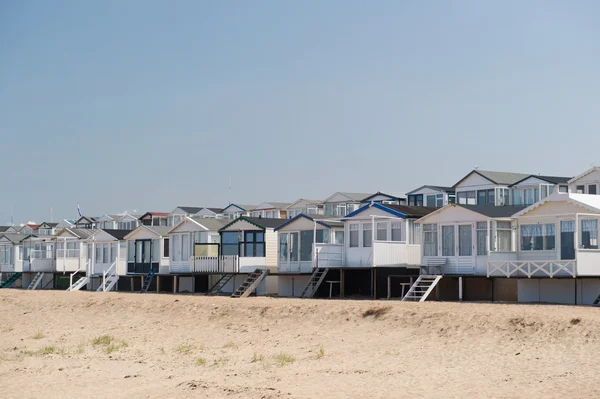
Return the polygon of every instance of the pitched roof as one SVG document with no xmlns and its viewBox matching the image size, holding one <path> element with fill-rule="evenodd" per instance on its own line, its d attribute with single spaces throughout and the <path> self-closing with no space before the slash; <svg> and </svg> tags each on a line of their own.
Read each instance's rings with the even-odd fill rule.
<svg viewBox="0 0 600 399">
<path fill-rule="evenodd" d="M 8 230 L 11 226 L 0 226 L 0 232 L 4 232 Z"/>
<path fill-rule="evenodd" d="M 90 229 L 74 228 L 66 228 L 62 230 L 61 231 L 65 230 L 76 236 L 81 239 L 85 239 L 91 237 L 97 230 Z"/>
<path fill-rule="evenodd" d="M 366 202 L 368 201 L 372 198 L 378 196 L 385 196 L 389 198 L 399 200 L 404 198 L 393 195 L 388 194 L 381 192 L 377 191 L 379 192 L 370 195 L 361 199 L 361 202 Z"/>
<path fill-rule="evenodd" d="M 46 225 L 50 227 L 55 227 L 59 224 L 58 223 L 50 222 L 44 222 L 39 226 Z"/>
<path fill-rule="evenodd" d="M 302 201 L 304 201 L 314 205 L 322 205 L 324 201 L 322 200 L 313 200 L 301 198 L 292 203 L 285 208 L 287 209 L 291 209 L 293 206 Z"/>
<path fill-rule="evenodd" d="M 335 192 L 335 193 L 326 198 L 323 202 L 328 202 L 329 200 L 337 195 L 341 195 L 344 196 L 353 201 L 359 202 L 363 199 L 372 195 L 374 193 L 362 193 L 340 192 Z"/>
<path fill-rule="evenodd" d="M 177 209 L 180 209 L 189 214 L 194 214 L 198 212 L 203 209 L 205 208 L 203 207 L 197 207 L 181 206 L 177 206 Z"/>
<path fill-rule="evenodd" d="M 0 237 L 5 237 L 14 244 L 19 244 L 24 239 L 29 236 L 26 235 L 14 233 L 2 233 L 1 235 L 0 233 Z"/>
<path fill-rule="evenodd" d="M 289 219 L 266 218 L 253 217 L 249 217 L 241 216 L 222 227 L 220 230 L 224 230 L 234 224 L 240 221 L 245 221 L 250 223 L 262 229 L 270 228 L 274 229 L 287 222 Z"/>
<path fill-rule="evenodd" d="M 593 213 L 600 213 L 600 195 L 565 193 L 555 192 L 549 196 L 525 208 L 516 214 L 515 217 L 520 216 L 548 202 L 556 202 L 565 201 L 585 208 Z"/>
<path fill-rule="evenodd" d="M 223 213 L 224 211 L 232 206 L 234 206 L 241 209 L 245 211 L 251 211 L 253 210 L 258 206 L 254 205 L 247 205 L 237 204 L 231 203 L 226 207 L 222 209 L 221 210 L 219 213 Z"/>
<path fill-rule="evenodd" d="M 406 195 L 410 195 L 425 188 L 428 188 L 433 190 L 445 192 L 450 193 L 454 193 L 455 191 L 453 187 L 441 186 L 428 185 L 425 185 L 413 190 L 408 193 L 406 193 Z"/>
<path fill-rule="evenodd" d="M 545 176 L 539 175 L 529 175 L 529 176 L 514 183 L 510 186 L 515 186 L 524 181 L 530 178 L 535 178 L 554 184 L 567 184 L 573 178 L 569 177 Z"/>
<path fill-rule="evenodd" d="M 224 226 L 229 222 L 229 220 L 219 219 L 207 218 L 193 217 L 189 219 L 191 219 L 212 231 L 217 231 Z"/>
<path fill-rule="evenodd" d="M 200 210 L 205 209 L 206 209 L 216 214 L 220 212 L 223 209 L 221 208 L 209 207 L 205 207 Z"/>
<path fill-rule="evenodd" d="M 532 175 L 530 174 L 517 173 L 509 172 L 487 171 L 478 169 L 475 169 L 470 172 L 452 187 L 454 188 L 467 178 L 474 173 L 479 175 L 485 178 L 495 184 L 504 185 L 510 185 L 515 183 L 523 179 L 527 178 Z"/>
<path fill-rule="evenodd" d="M 142 215 L 137 219 L 140 220 L 146 217 L 146 216 L 165 217 L 166 217 L 170 214 L 167 212 L 146 212 L 146 213 Z"/>
<path fill-rule="evenodd" d="M 578 180 L 587 175 L 596 171 L 600 170 L 600 167 L 598 166 L 593 166 L 593 167 L 576 176 L 569 180 L 569 183 L 572 183 Z"/>
<path fill-rule="evenodd" d="M 329 220 L 327 216 L 321 215 L 310 215 L 300 214 L 288 220 L 273 230 L 277 231 L 286 226 L 292 223 L 300 218 L 304 218 L 310 221 L 315 221 L 319 224 L 327 228 L 338 227 L 343 227 L 343 222 L 340 220 Z"/>
<path fill-rule="evenodd" d="M 154 232 L 158 235 L 164 237 L 168 236 L 168 233 L 171 228 L 170 226 L 150 226 L 142 225 L 137 228 L 146 228 Z"/>
<path fill-rule="evenodd" d="M 452 204 L 448 206 L 459 206 L 490 218 L 505 218 L 510 217 L 526 208 L 528 206 L 503 206 L 481 205 Z"/>
<path fill-rule="evenodd" d="M 103 231 L 110 235 L 118 240 L 124 240 L 124 237 L 132 231 L 132 230 L 111 229 L 104 229 L 101 231 Z"/>
<path fill-rule="evenodd" d="M 269 205 L 273 208 L 263 208 L 266 209 L 283 209 L 288 207 L 291 203 L 276 202 L 266 201 L 255 207 L 258 208 L 264 205 Z"/>
</svg>

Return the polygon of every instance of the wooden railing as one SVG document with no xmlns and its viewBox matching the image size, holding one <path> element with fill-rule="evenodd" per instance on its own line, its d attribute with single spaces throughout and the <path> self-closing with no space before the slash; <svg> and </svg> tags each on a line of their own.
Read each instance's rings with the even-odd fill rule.
<svg viewBox="0 0 600 399">
<path fill-rule="evenodd" d="M 503 261 L 488 261 L 487 266 L 487 277 L 499 276 L 508 277 L 547 277 L 551 278 L 559 276 L 570 276 L 575 278 L 577 274 L 575 260 L 554 260 L 532 261 L 524 261 L 507 260 Z"/>
<path fill-rule="evenodd" d="M 313 243 L 313 268 L 324 267 L 326 268 L 331 267 L 339 267 L 343 266 L 344 260 L 344 244 L 335 244 Z"/>
<path fill-rule="evenodd" d="M 409 245 L 405 242 L 375 241 L 373 247 L 373 261 L 372 265 L 375 267 L 380 267 L 406 265 L 421 265 L 421 249 L 420 245 Z"/>
</svg>

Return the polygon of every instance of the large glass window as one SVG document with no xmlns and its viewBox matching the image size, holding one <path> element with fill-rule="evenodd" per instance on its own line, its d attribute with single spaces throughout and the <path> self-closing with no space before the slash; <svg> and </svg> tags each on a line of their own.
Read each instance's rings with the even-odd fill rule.
<svg viewBox="0 0 600 399">
<path fill-rule="evenodd" d="M 170 244 L 170 239 L 168 238 L 164 238 L 163 241 L 163 257 L 165 258 L 169 258 L 170 256 L 170 250 L 169 252 Z"/>
<path fill-rule="evenodd" d="M 455 226 L 442 226 L 442 256 L 455 256 Z"/>
<path fill-rule="evenodd" d="M 372 224 L 370 223 L 363 223 L 362 228 L 363 226 L 363 247 L 371 247 L 372 245 Z"/>
<path fill-rule="evenodd" d="M 238 250 L 239 238 L 239 232 L 223 232 L 221 235 L 221 247 L 222 255 L 238 255 L 239 249 Z"/>
<path fill-rule="evenodd" d="M 330 234 L 329 230 L 317 230 L 316 236 L 317 242 L 318 243 L 329 243 L 330 235 Z"/>
<path fill-rule="evenodd" d="M 598 249 L 598 220 L 581 220 L 581 229 L 582 233 L 581 248 L 586 249 Z"/>
<path fill-rule="evenodd" d="M 585 186 L 581 185 L 580 186 L 576 186 L 576 193 L 579 194 L 584 194 L 585 192 Z"/>
<path fill-rule="evenodd" d="M 427 207 L 435 207 L 436 205 L 436 195 L 427 195 L 427 201 L 426 203 Z"/>
<path fill-rule="evenodd" d="M 438 237 L 437 224 L 424 224 L 423 227 L 424 252 L 424 256 L 438 256 Z"/>
<path fill-rule="evenodd" d="M 134 262 L 135 260 L 135 242 L 132 240 L 128 240 L 127 242 L 128 246 L 127 251 L 127 258 L 128 262 Z"/>
<path fill-rule="evenodd" d="M 174 261 L 178 261 L 180 260 L 181 252 L 180 242 L 181 238 L 179 234 L 177 234 L 172 236 L 172 250 L 171 254 L 173 262 Z"/>
<path fill-rule="evenodd" d="M 487 249 L 488 233 L 487 222 L 477 222 L 476 226 L 477 234 L 477 255 L 482 256 L 487 255 Z"/>
<path fill-rule="evenodd" d="M 359 245 L 359 224 L 350 224 L 349 227 L 349 233 L 350 237 L 349 244 L 350 247 L 358 247 Z"/>
<path fill-rule="evenodd" d="M 476 198 L 476 191 L 465 191 L 457 193 L 457 197 L 458 201 L 459 204 L 474 205 L 477 203 Z"/>
<path fill-rule="evenodd" d="M 264 232 L 257 231 L 255 232 L 245 232 L 244 249 L 244 257 L 265 257 L 265 251 Z"/>
<path fill-rule="evenodd" d="M 544 248 L 547 250 L 554 250 L 555 248 L 555 225 L 553 224 L 545 224 L 544 227 Z"/>
<path fill-rule="evenodd" d="M 102 252 L 103 256 L 102 259 L 102 263 L 108 263 L 109 261 L 109 245 L 108 243 L 104 243 L 103 245 Z"/>
<path fill-rule="evenodd" d="M 500 222 L 500 221 L 496 223 L 497 245 L 498 246 L 497 251 L 502 252 L 512 252 L 512 231 L 511 222 Z"/>
<path fill-rule="evenodd" d="M 421 194 L 417 194 L 419 195 L 409 195 L 408 198 L 409 206 L 423 206 L 423 195 Z"/>
<path fill-rule="evenodd" d="M 182 237 L 182 261 L 187 261 L 189 258 L 189 238 L 188 234 L 183 234 Z"/>
<path fill-rule="evenodd" d="M 117 258 L 118 247 L 116 241 L 115 243 L 111 243 L 111 258 L 110 262 L 111 264 L 115 262 Z"/>
<path fill-rule="evenodd" d="M 377 222 L 377 234 L 376 236 L 378 241 L 387 241 L 387 223 L 385 222 Z"/>
<path fill-rule="evenodd" d="M 596 184 L 590 184 L 592 185 L 588 185 L 588 194 L 595 195 L 597 194 L 597 188 Z"/>
<path fill-rule="evenodd" d="M 288 256 L 289 255 L 288 250 L 289 252 L 288 243 L 288 234 L 286 233 L 280 233 L 279 236 L 279 258 L 280 262 L 287 262 Z"/>
<path fill-rule="evenodd" d="M 344 244 L 344 238 L 345 232 L 343 231 L 335 231 L 334 234 L 334 243 L 337 244 Z M 358 236 L 357 237 L 358 239 Z"/>
<path fill-rule="evenodd" d="M 459 241 L 459 256 L 472 256 L 472 225 L 458 225 Z"/>
</svg>

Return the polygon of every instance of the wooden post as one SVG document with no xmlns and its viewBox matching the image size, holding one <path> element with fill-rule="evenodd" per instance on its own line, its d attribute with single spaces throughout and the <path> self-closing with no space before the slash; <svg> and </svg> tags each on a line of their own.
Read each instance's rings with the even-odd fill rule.
<svg viewBox="0 0 600 399">
<path fill-rule="evenodd" d="M 130 285 L 130 291 L 133 292 L 134 290 L 134 279 L 132 278 L 129 279 Z"/>
<path fill-rule="evenodd" d="M 140 275 L 141 287 L 142 289 L 144 285 L 144 276 L 142 275 Z"/>
<path fill-rule="evenodd" d="M 377 296 L 376 289 L 376 268 L 374 268 L 373 271 L 373 299 L 376 299 L 376 294 Z"/>
<path fill-rule="evenodd" d="M 461 277 L 459 277 L 459 301 L 462 301 L 463 299 L 463 278 Z"/>
<path fill-rule="evenodd" d="M 343 299 L 345 295 L 345 278 L 344 269 L 340 269 L 340 298 L 342 298 Z"/>
<path fill-rule="evenodd" d="M 390 300 L 391 296 L 391 278 L 388 274 L 387 281 L 387 300 Z"/>
<path fill-rule="evenodd" d="M 160 276 L 156 276 L 156 290 L 157 294 L 159 292 L 160 284 Z"/>
<path fill-rule="evenodd" d="M 178 280 L 178 276 L 173 276 L 173 293 L 177 293 Z"/>
</svg>

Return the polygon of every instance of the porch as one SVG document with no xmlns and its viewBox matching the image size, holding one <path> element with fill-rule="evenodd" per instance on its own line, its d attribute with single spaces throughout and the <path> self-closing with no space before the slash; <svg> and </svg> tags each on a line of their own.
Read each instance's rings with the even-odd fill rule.
<svg viewBox="0 0 600 399">
<path fill-rule="evenodd" d="M 344 267 L 355 268 L 396 267 L 417 266 L 421 265 L 421 246 L 417 244 L 410 244 L 400 241 L 381 241 L 373 240 L 372 247 L 356 248 L 346 248 L 344 244 L 326 244 L 318 243 L 314 244 L 312 268 L 335 268 Z"/>
</svg>

